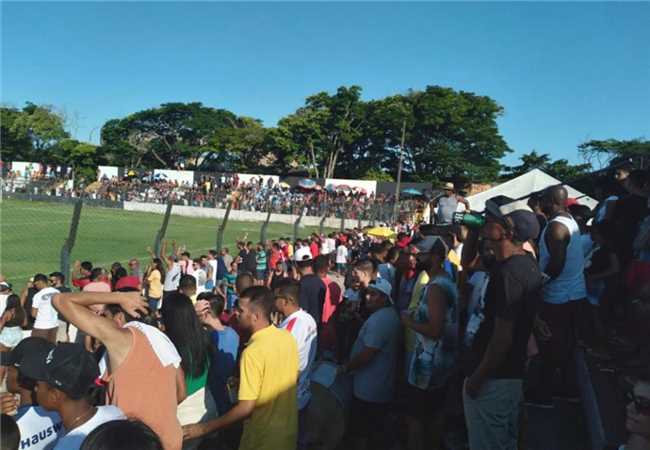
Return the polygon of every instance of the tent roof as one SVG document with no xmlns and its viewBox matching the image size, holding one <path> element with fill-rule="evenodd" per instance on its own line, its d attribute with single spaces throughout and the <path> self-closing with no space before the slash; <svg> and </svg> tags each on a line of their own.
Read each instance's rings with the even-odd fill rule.
<svg viewBox="0 0 650 450">
<path fill-rule="evenodd" d="M 550 186 L 561 184 L 561 182 L 553 177 L 538 169 L 534 169 L 526 173 L 496 186 L 483 192 L 467 197 L 470 204 L 471 209 L 478 212 L 485 210 L 485 202 L 491 198 L 500 195 L 504 195 L 516 199 L 520 199 L 525 198 Z M 570 198 L 576 198 L 580 204 L 586 205 L 592 209 L 596 207 L 598 202 L 570 186 L 565 184 L 567 190 Z"/>
</svg>

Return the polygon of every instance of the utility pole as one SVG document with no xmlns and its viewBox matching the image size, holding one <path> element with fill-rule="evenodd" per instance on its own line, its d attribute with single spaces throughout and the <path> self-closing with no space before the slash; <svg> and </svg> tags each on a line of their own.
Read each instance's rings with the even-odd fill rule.
<svg viewBox="0 0 650 450">
<path fill-rule="evenodd" d="M 406 116 L 403 121 L 401 140 L 399 158 L 396 187 L 395 196 L 395 201 L 393 215 L 393 221 L 397 223 L 399 211 L 399 204 L 401 185 L 401 180 L 403 160 L 405 140 Z"/>
</svg>

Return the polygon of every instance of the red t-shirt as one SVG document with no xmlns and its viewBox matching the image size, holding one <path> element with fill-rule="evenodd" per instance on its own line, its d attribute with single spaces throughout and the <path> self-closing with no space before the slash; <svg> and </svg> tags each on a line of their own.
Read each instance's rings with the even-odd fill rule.
<svg viewBox="0 0 650 450">
<path fill-rule="evenodd" d="M 141 284 L 138 276 L 132 275 L 129 276 L 123 277 L 118 280 L 115 286 L 115 290 L 118 290 L 122 288 L 129 288 L 140 289 Z"/>
<path fill-rule="evenodd" d="M 319 250 L 319 246 L 316 242 L 312 242 L 310 245 L 310 251 L 312 255 L 312 258 L 316 258 L 320 254 Z"/>
<path fill-rule="evenodd" d="M 277 265 L 281 260 L 281 253 L 280 251 L 272 250 L 271 253 L 269 261 L 269 267 L 272 271 L 273 270 L 277 267 Z"/>
<path fill-rule="evenodd" d="M 90 283 L 90 279 L 86 277 L 82 278 L 72 279 L 72 285 L 77 288 L 82 289 L 88 284 Z"/>
</svg>

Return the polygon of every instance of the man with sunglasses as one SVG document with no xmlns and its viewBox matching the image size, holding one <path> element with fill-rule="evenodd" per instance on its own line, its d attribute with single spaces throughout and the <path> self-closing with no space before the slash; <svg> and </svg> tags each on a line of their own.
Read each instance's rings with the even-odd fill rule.
<svg viewBox="0 0 650 450">
<path fill-rule="evenodd" d="M 483 238 L 496 257 L 496 262 L 491 270 L 484 301 L 483 316 L 466 359 L 465 372 L 468 376 L 463 393 L 463 401 L 471 450 L 517 449 L 519 411 L 523 394 L 522 390 L 528 341 L 538 307 L 541 302 L 542 276 L 534 257 L 524 250 L 524 244 L 539 234 L 539 224 L 535 215 L 525 202 L 513 202 L 500 206 L 492 202 L 487 202 L 487 222 L 482 231 Z"/>
<path fill-rule="evenodd" d="M 650 450 L 650 374 L 646 374 L 638 378 L 634 384 L 633 389 L 628 395 L 630 402 L 626 409 L 626 428 L 629 434 L 626 444 L 621 446 L 619 450 Z"/>
</svg>

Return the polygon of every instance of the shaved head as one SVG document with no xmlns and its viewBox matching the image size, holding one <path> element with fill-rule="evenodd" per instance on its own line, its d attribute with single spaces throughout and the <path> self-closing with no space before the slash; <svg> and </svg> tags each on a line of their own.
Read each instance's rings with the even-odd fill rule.
<svg viewBox="0 0 650 450">
<path fill-rule="evenodd" d="M 556 185 L 548 188 L 543 191 L 541 199 L 541 206 L 544 213 L 548 216 L 550 216 L 558 212 L 567 211 L 566 204 L 568 197 L 568 193 L 565 187 L 561 185 Z"/>
</svg>

